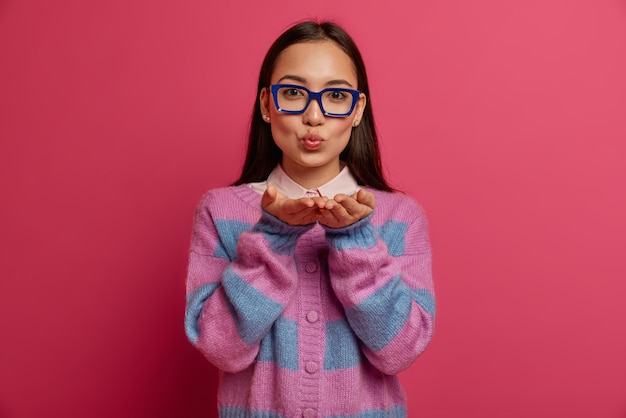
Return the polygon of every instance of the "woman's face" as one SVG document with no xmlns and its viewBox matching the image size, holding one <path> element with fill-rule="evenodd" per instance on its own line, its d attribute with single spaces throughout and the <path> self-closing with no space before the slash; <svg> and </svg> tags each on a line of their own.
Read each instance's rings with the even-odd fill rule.
<svg viewBox="0 0 626 418">
<path fill-rule="evenodd" d="M 353 112 L 348 117 L 332 117 L 324 116 L 317 101 L 313 99 L 304 113 L 293 115 L 278 112 L 276 108 L 269 89 L 265 88 L 260 93 L 260 103 L 262 114 L 268 116 L 274 141 L 283 153 L 282 166 L 286 173 L 302 186 L 311 188 L 321 186 L 336 176 L 341 170 L 339 156 L 349 142 L 352 128 L 360 122 L 366 102 L 365 94 L 361 94 Z M 317 92 L 329 87 L 343 87 L 358 90 L 356 71 L 350 57 L 332 41 L 320 41 L 293 44 L 284 50 L 278 57 L 271 79 L 271 84 L 293 84 L 305 87 L 311 91 Z"/>
</svg>

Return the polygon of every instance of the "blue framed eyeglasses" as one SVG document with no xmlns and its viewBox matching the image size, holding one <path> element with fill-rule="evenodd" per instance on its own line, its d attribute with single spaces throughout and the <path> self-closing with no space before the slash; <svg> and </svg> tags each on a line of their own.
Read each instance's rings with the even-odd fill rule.
<svg viewBox="0 0 626 418">
<path fill-rule="evenodd" d="M 357 90 L 349 89 L 341 87 L 335 87 L 327 88 L 319 92 L 313 92 L 302 86 L 291 84 L 273 84 L 270 87 L 276 109 L 281 113 L 290 114 L 301 114 L 305 112 L 311 101 L 315 99 L 317 101 L 324 116 L 337 117 L 345 117 L 350 115 L 353 111 L 361 93 Z"/>
</svg>

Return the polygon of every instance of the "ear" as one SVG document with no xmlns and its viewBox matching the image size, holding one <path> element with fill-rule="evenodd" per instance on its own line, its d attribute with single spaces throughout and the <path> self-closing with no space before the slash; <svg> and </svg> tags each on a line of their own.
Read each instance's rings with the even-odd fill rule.
<svg viewBox="0 0 626 418">
<path fill-rule="evenodd" d="M 367 99 L 364 93 L 361 93 L 357 102 L 354 113 L 353 114 L 353 127 L 355 127 L 359 125 L 362 120 L 365 108 L 367 103 Z"/>
<path fill-rule="evenodd" d="M 261 112 L 265 120 L 265 116 L 269 117 L 270 115 L 270 96 L 271 96 L 267 88 L 263 87 L 259 95 L 259 103 Z"/>
</svg>

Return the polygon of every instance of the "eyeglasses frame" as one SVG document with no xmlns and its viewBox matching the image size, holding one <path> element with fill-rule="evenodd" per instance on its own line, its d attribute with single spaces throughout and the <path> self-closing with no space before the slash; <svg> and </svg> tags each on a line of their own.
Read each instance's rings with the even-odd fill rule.
<svg viewBox="0 0 626 418">
<path fill-rule="evenodd" d="M 272 84 L 270 87 L 275 106 L 278 112 L 286 114 L 293 114 L 291 115 L 303 114 L 308 108 L 312 100 L 315 99 L 320 107 L 324 116 L 335 117 L 346 117 L 351 115 L 355 108 L 361 93 L 360 91 L 352 89 L 340 87 L 329 87 L 318 92 L 314 92 L 301 85 L 289 84 Z M 278 90 L 282 88 L 294 88 L 304 90 L 308 93 L 308 100 L 303 109 L 298 111 L 286 110 L 281 108 L 278 103 Z M 322 103 L 322 94 L 331 91 L 337 91 L 350 93 L 353 99 L 350 109 L 347 113 L 341 114 L 326 112 Z"/>
</svg>

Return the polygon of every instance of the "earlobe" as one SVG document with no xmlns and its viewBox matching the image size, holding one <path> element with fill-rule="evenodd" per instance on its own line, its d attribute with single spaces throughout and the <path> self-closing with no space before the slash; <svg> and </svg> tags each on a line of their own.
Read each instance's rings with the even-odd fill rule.
<svg viewBox="0 0 626 418">
<path fill-rule="evenodd" d="M 263 120 L 267 122 L 269 122 L 269 96 L 270 96 L 268 91 L 265 87 L 261 89 L 261 91 L 259 95 L 259 102 L 261 113 L 263 116 Z"/>
</svg>

